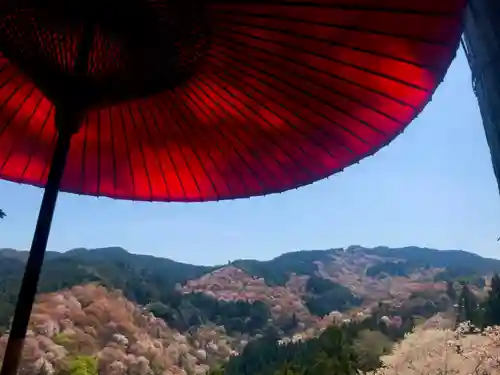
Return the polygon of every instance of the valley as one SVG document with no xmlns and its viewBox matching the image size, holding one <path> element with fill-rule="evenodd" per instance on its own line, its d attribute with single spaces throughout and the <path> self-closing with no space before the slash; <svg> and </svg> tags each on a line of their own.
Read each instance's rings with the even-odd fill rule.
<svg viewBox="0 0 500 375">
<path fill-rule="evenodd" d="M 500 271 L 500 261 L 481 257 L 464 251 L 442 251 L 412 247 L 399 249 L 351 247 L 344 249 L 301 251 L 287 253 L 268 261 L 238 260 L 222 266 L 209 267 L 180 263 L 168 259 L 132 254 L 121 248 L 75 249 L 63 253 L 49 252 L 45 261 L 37 302 L 33 311 L 21 374 L 80 375 L 120 375 L 199 374 L 254 375 L 296 374 L 307 363 L 323 363 L 318 356 L 322 353 L 331 359 L 323 370 L 318 368 L 313 375 L 330 373 L 334 365 L 331 358 L 360 364 L 336 355 L 372 358 L 362 371 L 375 371 L 380 360 L 399 348 L 398 343 L 415 328 L 438 317 L 451 329 L 459 313 L 455 307 L 473 299 L 478 307 L 466 313 L 479 323 L 487 320 L 479 313 L 490 308 L 484 304 L 491 300 L 491 278 Z M 0 341 L 0 351 L 4 348 L 27 252 L 4 248 L 0 253 L 0 324 L 3 335 Z M 346 341 L 343 347 L 352 349 L 352 353 L 339 350 L 332 352 L 332 344 Z M 379 348 L 377 354 L 363 354 L 367 346 Z M 286 363 L 294 366 L 295 370 L 283 368 Z"/>
</svg>

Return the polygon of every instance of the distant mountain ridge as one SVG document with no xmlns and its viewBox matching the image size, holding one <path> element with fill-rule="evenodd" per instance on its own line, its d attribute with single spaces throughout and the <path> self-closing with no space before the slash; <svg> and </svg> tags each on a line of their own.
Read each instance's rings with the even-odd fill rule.
<svg viewBox="0 0 500 375">
<path fill-rule="evenodd" d="M 238 259 L 224 265 L 205 266 L 189 264 L 151 255 L 133 254 L 120 247 L 110 247 L 90 249 L 84 248 L 71 249 L 65 252 L 47 251 L 44 268 L 47 273 L 54 264 L 77 262 L 81 265 L 103 266 L 112 264 L 124 271 L 140 270 L 147 274 L 158 272 L 162 273 L 162 281 L 172 285 L 178 283 L 183 284 L 188 281 L 229 265 L 239 268 L 251 276 L 263 278 L 268 285 L 285 285 L 289 280 L 291 275 L 309 275 L 325 276 L 324 265 L 332 271 L 332 261 L 339 268 L 347 261 L 351 266 L 357 256 L 359 263 L 365 262 L 365 270 L 354 270 L 359 273 L 371 273 L 374 277 L 375 267 L 384 271 L 384 265 L 403 264 L 407 272 L 421 268 L 427 268 L 447 270 L 456 277 L 471 275 L 489 275 L 500 271 L 500 259 L 484 258 L 476 254 L 461 250 L 440 250 L 410 246 L 401 248 L 391 248 L 382 246 L 371 248 L 359 246 L 351 246 L 347 248 L 335 248 L 324 250 L 302 250 L 282 254 L 270 260 Z M 10 259 L 10 264 L 17 268 L 28 258 L 28 252 L 11 249 L 0 249 L 0 260 Z M 389 276 L 400 276 L 391 274 L 389 269 Z"/>
<path fill-rule="evenodd" d="M 336 255 L 349 252 L 353 253 L 360 252 L 390 258 L 398 258 L 410 261 L 422 260 L 422 258 L 429 259 L 437 265 L 444 266 L 465 261 L 473 261 L 476 265 L 479 261 L 484 266 L 488 261 L 490 264 L 486 269 L 493 265 L 493 268 L 500 269 L 500 259 L 490 258 L 486 258 L 474 253 L 463 250 L 449 249 L 451 250 L 441 250 L 430 248 L 414 246 L 408 246 L 400 248 L 392 248 L 384 246 L 379 246 L 370 248 L 357 245 L 353 245 L 346 248 L 334 248 L 322 250 L 300 250 L 284 253 L 269 260 L 243 259 L 237 259 L 229 263 L 238 266 L 247 267 L 253 264 L 263 264 L 271 266 L 280 262 L 285 262 L 290 259 L 303 261 L 312 259 L 319 260 L 325 259 L 332 255 Z M 107 258 L 111 256 L 114 258 L 132 256 L 153 260 L 166 260 L 177 264 L 181 264 L 212 269 L 224 267 L 226 265 L 218 265 L 208 266 L 196 265 L 180 262 L 167 258 L 150 255 L 129 253 L 125 248 L 117 246 L 99 248 L 74 248 L 63 252 L 51 251 L 47 251 L 46 258 L 48 260 L 60 257 L 69 257 L 74 256 Z M 0 257 L 8 257 L 26 260 L 28 256 L 28 251 L 9 248 L 0 248 Z"/>
<path fill-rule="evenodd" d="M 83 284 L 96 282 L 109 288 L 122 290 L 126 298 L 144 306 L 150 306 L 173 327 L 181 331 L 209 322 L 223 322 L 232 330 L 251 333 L 264 329 L 270 318 L 281 327 L 296 327 L 298 323 L 307 326 L 321 324 L 321 319 L 333 311 L 357 312 L 372 308 L 382 301 L 388 301 L 397 306 L 422 293 L 431 293 L 438 306 L 445 292 L 447 280 L 465 280 L 477 286 L 480 293 L 486 282 L 486 277 L 500 271 L 500 260 L 484 258 L 475 254 L 457 250 L 441 251 L 433 249 L 413 247 L 394 249 L 386 247 L 366 248 L 359 246 L 351 246 L 345 249 L 335 248 L 326 250 L 298 251 L 286 253 L 267 261 L 249 260 L 236 260 L 225 265 L 211 266 L 192 265 L 154 256 L 133 254 L 118 246 L 98 249 L 76 248 L 63 253 L 47 252 L 39 288 L 40 293 L 56 291 Z M 28 252 L 0 248 L 0 325 L 5 327 L 11 316 Z"/>
</svg>

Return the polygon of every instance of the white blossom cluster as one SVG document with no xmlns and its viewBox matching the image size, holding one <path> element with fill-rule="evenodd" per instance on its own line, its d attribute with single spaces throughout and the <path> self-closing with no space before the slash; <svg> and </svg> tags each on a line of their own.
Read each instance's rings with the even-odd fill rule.
<svg viewBox="0 0 500 375">
<path fill-rule="evenodd" d="M 419 327 L 412 332 L 407 334 L 403 340 L 395 346 L 391 354 L 382 358 L 383 367 L 374 373 L 378 375 L 500 375 L 500 327 L 496 326 L 487 328 L 481 331 L 470 322 L 463 322 L 458 325 L 455 330 L 438 328 L 427 329 Z"/>
</svg>

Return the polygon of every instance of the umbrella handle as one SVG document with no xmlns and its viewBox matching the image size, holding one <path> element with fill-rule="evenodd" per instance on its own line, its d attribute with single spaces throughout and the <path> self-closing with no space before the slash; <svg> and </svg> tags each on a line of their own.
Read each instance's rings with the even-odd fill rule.
<svg viewBox="0 0 500 375">
<path fill-rule="evenodd" d="M 47 245 L 49 234 L 60 185 L 64 170 L 73 132 L 69 131 L 61 131 L 58 135 L 49 173 L 37 221 L 34 235 L 16 305 L 15 311 L 1 370 L 0 375 L 15 375 L 21 358 L 21 354 L 36 293 Z M 60 129 L 71 129 L 66 126 L 56 126 Z M 60 119 L 56 113 L 56 122 Z"/>
</svg>

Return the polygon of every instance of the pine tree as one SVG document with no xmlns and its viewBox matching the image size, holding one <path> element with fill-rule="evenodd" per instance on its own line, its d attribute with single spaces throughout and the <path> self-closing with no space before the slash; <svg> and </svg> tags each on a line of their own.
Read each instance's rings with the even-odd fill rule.
<svg viewBox="0 0 500 375">
<path fill-rule="evenodd" d="M 329 327 L 320 337 L 320 344 L 322 348 L 316 358 L 316 368 L 318 372 L 312 371 L 313 374 L 323 375 L 321 374 L 352 375 L 357 374 L 357 362 L 355 353 L 350 339 L 344 331 L 335 327 Z"/>
<path fill-rule="evenodd" d="M 477 300 L 475 296 L 471 291 L 467 283 L 463 283 L 462 290 L 458 300 L 459 308 L 459 321 L 470 321 L 476 325 L 481 325 L 478 320 L 479 316 L 478 304 Z"/>
<path fill-rule="evenodd" d="M 454 282 L 452 281 L 447 281 L 447 289 L 446 293 L 453 305 L 457 300 L 457 293 L 454 286 Z"/>
</svg>

